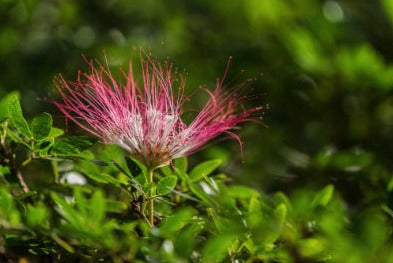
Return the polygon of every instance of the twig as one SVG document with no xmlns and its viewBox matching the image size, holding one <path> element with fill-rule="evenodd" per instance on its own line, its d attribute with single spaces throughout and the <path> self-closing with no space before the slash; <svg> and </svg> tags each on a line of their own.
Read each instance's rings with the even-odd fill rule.
<svg viewBox="0 0 393 263">
<path fill-rule="evenodd" d="M 30 191 L 29 188 L 24 180 L 20 171 L 16 171 L 15 174 L 15 175 L 17 178 L 20 186 L 25 193 L 28 193 Z"/>
</svg>

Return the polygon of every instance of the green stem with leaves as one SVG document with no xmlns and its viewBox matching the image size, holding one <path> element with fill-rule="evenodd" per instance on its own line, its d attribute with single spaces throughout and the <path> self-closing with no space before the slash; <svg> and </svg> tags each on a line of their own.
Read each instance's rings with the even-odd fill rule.
<svg viewBox="0 0 393 263">
<path fill-rule="evenodd" d="M 154 226 L 154 200 L 153 193 L 153 189 L 152 187 L 149 191 L 148 200 L 149 200 L 148 213 L 149 223 L 150 221 L 151 226 Z M 148 183 L 153 182 L 153 178 L 154 170 L 153 168 L 149 168 L 147 171 L 147 177 Z"/>
</svg>

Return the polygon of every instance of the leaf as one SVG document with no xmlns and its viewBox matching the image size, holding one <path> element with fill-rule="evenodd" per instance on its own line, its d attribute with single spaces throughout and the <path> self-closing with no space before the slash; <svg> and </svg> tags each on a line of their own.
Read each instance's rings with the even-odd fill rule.
<svg viewBox="0 0 393 263">
<path fill-rule="evenodd" d="M 86 198 L 85 197 L 79 188 L 76 188 L 74 191 L 75 203 L 77 206 L 79 210 L 79 211 L 83 217 L 87 217 L 88 216 L 88 212 L 87 212 L 90 206 L 89 205 Z"/>
<path fill-rule="evenodd" d="M 102 191 L 99 190 L 95 192 L 91 198 L 90 203 L 90 217 L 94 222 L 99 223 L 102 221 L 105 215 L 106 207 L 106 201 L 104 195 Z"/>
<path fill-rule="evenodd" d="M 71 253 L 75 253 L 75 251 L 71 245 L 70 245 L 66 242 L 60 238 L 54 233 L 52 233 L 51 236 L 56 243 L 58 244 L 67 251 Z"/>
<path fill-rule="evenodd" d="M 274 211 L 274 215 L 276 219 L 276 221 L 281 227 L 284 223 L 286 218 L 287 212 L 287 208 L 285 204 L 283 203 L 276 207 Z"/>
<path fill-rule="evenodd" d="M 11 121 L 14 126 L 21 134 L 27 138 L 32 138 L 32 134 L 30 130 L 29 126 L 23 115 L 18 96 L 14 95 L 9 99 L 8 106 L 8 114 Z"/>
<path fill-rule="evenodd" d="M 312 202 L 312 206 L 314 207 L 321 206 L 323 207 L 327 205 L 333 196 L 334 190 L 334 186 L 330 184 L 317 193 Z"/>
<path fill-rule="evenodd" d="M 264 245 L 270 245 L 274 243 L 280 236 L 282 231 L 282 228 L 285 222 L 287 214 L 287 208 L 284 203 L 282 203 L 276 207 L 273 212 L 273 216 L 269 221 L 265 222 L 262 222 L 266 225 L 264 226 L 270 226 L 264 230 L 267 232 L 265 232 L 260 236 L 263 240 Z"/>
<path fill-rule="evenodd" d="M 246 199 L 260 196 L 260 194 L 257 190 L 244 186 L 238 185 L 234 185 L 227 188 L 228 192 L 229 195 L 235 198 Z"/>
<path fill-rule="evenodd" d="M 120 213 L 125 210 L 127 209 L 127 204 L 125 202 L 114 200 L 106 200 L 106 210 L 107 212 Z"/>
<path fill-rule="evenodd" d="M 20 215 L 18 211 L 15 207 L 15 204 L 12 195 L 5 189 L 0 189 L 0 219 L 3 217 L 7 218 L 11 224 L 12 225 L 19 225 L 20 221 Z"/>
<path fill-rule="evenodd" d="M 108 174 L 102 173 L 98 173 L 84 172 L 84 175 L 97 182 L 107 184 L 111 184 L 117 186 L 119 186 L 123 183 L 112 176 Z"/>
<path fill-rule="evenodd" d="M 182 173 L 186 173 L 188 165 L 187 158 L 188 157 L 181 157 L 174 160 L 174 166 Z"/>
<path fill-rule="evenodd" d="M 143 191 L 146 195 L 155 185 L 154 182 L 151 182 L 147 183 L 145 186 L 144 184 Z"/>
<path fill-rule="evenodd" d="M 164 195 L 170 193 L 170 192 L 176 185 L 177 181 L 177 177 L 175 176 L 167 176 L 169 177 L 165 177 L 160 180 L 157 185 L 156 192 L 157 195 Z"/>
<path fill-rule="evenodd" d="M 220 262 L 226 255 L 228 250 L 236 239 L 236 236 L 227 234 L 225 235 L 220 235 L 212 238 L 207 241 L 204 246 L 202 251 L 203 257 L 204 260 L 208 262 Z"/>
<path fill-rule="evenodd" d="M 80 222 L 79 218 L 80 218 L 79 214 L 75 211 L 71 205 L 69 205 L 65 199 L 61 197 L 57 194 L 53 192 L 51 192 L 51 196 L 53 200 L 59 207 L 59 211 L 62 216 L 72 225 L 78 228 L 79 228 L 80 224 L 78 223 Z"/>
<path fill-rule="evenodd" d="M 0 101 L 0 118 L 1 122 L 5 121 L 9 116 L 8 110 L 9 100 L 13 97 L 15 96 L 19 98 L 19 92 L 13 91 L 15 92 L 12 92 L 3 97 Z"/>
<path fill-rule="evenodd" d="M 33 118 L 32 122 L 31 123 L 31 131 L 35 139 L 39 141 L 46 138 L 50 133 L 51 131 L 53 122 L 52 117 L 50 114 L 44 112 Z"/>
<path fill-rule="evenodd" d="M 165 165 L 167 166 L 161 167 L 161 172 L 166 176 L 170 176 L 174 174 L 172 169 L 171 169 L 169 165 Z"/>
<path fill-rule="evenodd" d="M 54 127 L 53 126 L 48 136 L 49 137 L 56 138 L 64 134 L 64 131 L 62 129 Z"/>
<path fill-rule="evenodd" d="M 169 237 L 174 234 L 181 229 L 187 224 L 188 224 L 190 219 L 194 216 L 195 212 L 194 210 L 190 208 L 186 208 L 186 209 L 181 210 L 170 216 L 163 221 L 160 226 L 159 229 L 161 235 Z"/>
<path fill-rule="evenodd" d="M 72 136 L 70 137 L 56 140 L 51 150 L 51 153 L 55 154 L 64 155 L 76 155 L 89 148 L 98 140 L 96 138 L 81 136 Z"/>
<path fill-rule="evenodd" d="M 128 169 L 132 176 L 136 177 L 142 172 L 142 168 L 140 166 L 141 164 L 139 163 L 138 165 L 137 161 L 134 160 L 129 157 L 125 157 L 126 162 L 127 166 Z"/>
<path fill-rule="evenodd" d="M 32 206 L 31 204 L 27 204 L 27 209 L 25 217 L 28 225 L 33 226 L 44 226 L 44 223 L 48 220 L 49 212 L 47 208 L 44 205 L 40 204 L 36 205 L 38 206 Z"/>
<path fill-rule="evenodd" d="M 205 193 L 199 185 L 190 183 L 192 184 L 190 184 L 188 185 L 191 191 L 199 200 L 203 201 L 208 204 L 211 204 L 211 200 L 209 196 Z"/>
<path fill-rule="evenodd" d="M 144 186 L 146 184 L 147 180 L 144 174 L 140 174 L 140 175 L 135 178 L 135 179 L 140 185 Z"/>
<path fill-rule="evenodd" d="M 192 170 L 189 175 L 190 178 L 192 182 L 196 182 L 209 175 L 218 167 L 219 167 L 222 162 L 222 160 L 216 159 L 217 160 L 212 160 L 200 163 L 195 167 Z"/>
<path fill-rule="evenodd" d="M 19 143 L 27 147 L 27 148 L 31 148 L 31 145 L 27 144 L 21 137 L 12 130 L 7 127 L 5 129 L 7 132 L 7 137 L 9 138 L 13 141 L 17 143 Z"/>
</svg>

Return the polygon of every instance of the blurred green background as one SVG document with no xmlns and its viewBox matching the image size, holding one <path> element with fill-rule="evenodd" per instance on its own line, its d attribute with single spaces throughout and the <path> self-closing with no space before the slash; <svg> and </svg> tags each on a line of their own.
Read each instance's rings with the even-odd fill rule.
<svg viewBox="0 0 393 263">
<path fill-rule="evenodd" d="M 192 0 L 185 1 L 175 0 L 162 1 L 144 0 L 73 1 L 69 0 L 0 0 L 0 96 L 12 90 L 21 90 L 23 108 L 28 118 L 44 110 L 54 114 L 57 126 L 64 126 L 64 117 L 50 105 L 35 99 L 46 96 L 53 89 L 52 78 L 60 72 L 70 79 L 76 78 L 77 71 L 89 69 L 81 55 L 102 59 L 105 51 L 111 67 L 126 66 L 133 50 L 140 46 L 152 52 L 154 57 L 162 60 L 169 59 L 181 70 L 186 69 L 188 90 L 192 91 L 200 85 L 213 88 L 217 77 L 222 76 L 229 56 L 234 57 L 228 78 L 238 84 L 250 77 L 259 78 L 248 87 L 260 98 L 249 106 L 268 103 L 270 107 L 264 117 L 269 129 L 257 124 L 246 124 L 239 132 L 244 142 L 244 161 L 236 141 L 227 141 L 207 148 L 190 158 L 191 163 L 217 156 L 226 160 L 224 169 L 235 181 L 252 186 L 269 193 L 279 190 L 290 193 L 299 188 L 319 189 L 329 183 L 334 185 L 338 194 L 354 209 L 377 203 L 393 207 L 393 197 L 388 186 L 392 175 L 393 137 L 393 0 L 366 1 L 362 0 L 323 1 L 313 0 L 234 0 L 230 1 Z"/>
</svg>

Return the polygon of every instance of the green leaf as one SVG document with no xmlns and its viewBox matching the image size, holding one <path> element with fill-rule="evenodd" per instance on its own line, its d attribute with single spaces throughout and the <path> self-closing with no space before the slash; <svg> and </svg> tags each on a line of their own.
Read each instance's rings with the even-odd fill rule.
<svg viewBox="0 0 393 263">
<path fill-rule="evenodd" d="M 2 218 L 6 218 L 11 224 L 12 225 L 19 225 L 20 221 L 20 215 L 17 209 L 16 209 L 14 201 L 12 195 L 5 189 L 0 189 L 0 219 Z"/>
<path fill-rule="evenodd" d="M 174 173 L 172 169 L 171 169 L 169 165 L 166 166 L 162 167 L 161 168 L 161 172 L 166 176 L 172 176 Z"/>
<path fill-rule="evenodd" d="M 285 204 L 283 203 L 276 207 L 274 211 L 274 215 L 276 219 L 276 221 L 281 227 L 284 223 L 286 218 L 287 212 L 287 208 Z"/>
<path fill-rule="evenodd" d="M 58 244 L 67 251 L 71 253 L 75 253 L 75 251 L 71 245 L 70 245 L 66 242 L 60 238 L 54 233 L 52 233 L 51 236 L 56 243 Z"/>
<path fill-rule="evenodd" d="M 155 185 L 154 182 L 151 182 L 147 183 L 145 186 L 144 184 L 143 191 L 146 195 Z"/>
<path fill-rule="evenodd" d="M 246 199 L 253 198 L 251 197 L 256 197 L 260 196 L 260 194 L 257 190 L 244 186 L 238 185 L 234 185 L 227 188 L 228 192 L 229 195 L 235 198 Z"/>
<path fill-rule="evenodd" d="M 48 136 L 48 137 L 55 138 L 56 138 L 64 134 L 64 131 L 62 129 L 54 127 L 52 127 L 52 128 Z"/>
<path fill-rule="evenodd" d="M 208 204 L 211 204 L 211 200 L 208 194 L 205 193 L 200 186 L 196 184 L 191 183 L 188 185 L 191 191 L 199 200 L 203 201 Z"/>
<path fill-rule="evenodd" d="M 97 182 L 107 184 L 111 184 L 117 186 L 119 186 L 123 183 L 112 176 L 108 174 L 102 173 L 96 173 L 88 172 L 84 172 L 84 175 Z"/>
<path fill-rule="evenodd" d="M 161 235 L 170 237 L 171 236 L 184 227 L 185 225 L 189 223 L 189 220 L 194 216 L 195 212 L 194 210 L 190 208 L 186 208 L 186 209 L 181 210 L 170 216 L 163 221 L 160 226 L 159 229 Z"/>
<path fill-rule="evenodd" d="M 135 179 L 140 185 L 144 186 L 146 184 L 147 180 L 145 175 L 144 174 L 140 174 L 140 175 L 135 178 Z"/>
<path fill-rule="evenodd" d="M 71 205 L 69 205 L 65 199 L 57 194 L 53 192 L 52 191 L 51 196 L 53 200 L 59 207 L 59 211 L 62 216 L 72 225 L 78 228 L 80 227 L 80 215 L 75 211 Z"/>
<path fill-rule="evenodd" d="M 202 251 L 203 257 L 204 260 L 208 262 L 219 262 L 225 257 L 228 252 L 228 250 L 236 239 L 236 236 L 227 234 L 225 235 L 220 235 L 212 238 L 207 241 L 204 246 Z"/>
<path fill-rule="evenodd" d="M 31 123 L 31 131 L 35 139 L 39 141 L 46 138 L 50 133 L 52 128 L 53 121 L 51 115 L 47 113 L 44 112 L 33 118 L 33 119 Z"/>
<path fill-rule="evenodd" d="M 31 148 L 31 145 L 27 144 L 21 137 L 12 130 L 7 127 L 6 128 L 5 130 L 7 131 L 7 137 L 11 139 L 13 141 L 17 143 L 19 143 L 26 146 L 27 148 Z"/>
<path fill-rule="evenodd" d="M 127 205 L 126 203 L 122 201 L 112 200 L 106 200 L 106 210 L 107 212 L 120 213 L 127 209 Z"/>
<path fill-rule="evenodd" d="M 188 164 L 187 157 L 181 157 L 174 160 L 174 166 L 178 169 L 179 169 L 180 172 L 184 173 L 188 172 L 187 171 Z"/>
<path fill-rule="evenodd" d="M 21 134 L 27 138 L 32 138 L 32 134 L 30 130 L 29 126 L 23 115 L 18 96 L 14 95 L 16 96 L 12 96 L 9 100 L 8 107 L 8 114 L 11 121 L 14 126 Z"/>
<path fill-rule="evenodd" d="M 216 159 L 217 160 L 212 160 L 200 163 L 195 167 L 192 170 L 189 175 L 190 178 L 192 182 L 196 182 L 209 175 L 218 167 L 219 167 L 222 162 L 222 160 Z"/>
<path fill-rule="evenodd" d="M 312 202 L 312 206 L 314 207 L 321 206 L 323 207 L 327 205 L 333 196 L 334 190 L 334 186 L 330 184 L 317 193 Z"/>
<path fill-rule="evenodd" d="M 16 97 L 15 96 L 19 98 L 19 92 L 12 92 L 8 94 L 5 97 L 1 98 L 0 103 L 0 118 L 1 122 L 5 121 L 9 116 L 8 109 L 9 101 L 12 97 Z"/>
<path fill-rule="evenodd" d="M 93 195 L 90 201 L 90 218 L 95 222 L 100 223 L 103 219 L 105 215 L 106 207 L 106 201 L 104 195 L 102 191 L 96 191 Z"/>
<path fill-rule="evenodd" d="M 64 155 L 76 155 L 89 148 L 98 140 L 96 138 L 81 136 L 72 136 L 67 138 L 56 140 L 51 150 L 51 153 L 55 154 Z"/>
<path fill-rule="evenodd" d="M 38 206 L 33 206 L 30 204 L 28 204 L 26 213 L 25 217 L 28 225 L 33 226 L 44 226 L 44 223 L 48 220 L 49 212 L 47 208 L 42 204 L 36 205 Z"/>
<path fill-rule="evenodd" d="M 141 163 L 138 162 L 129 157 L 125 157 L 126 162 L 127 166 L 128 169 L 132 176 L 136 177 L 142 172 Z"/>
<path fill-rule="evenodd" d="M 89 205 L 86 198 L 85 197 L 79 188 L 76 188 L 74 192 L 75 202 L 78 208 L 80 213 L 81 213 L 83 217 L 87 217 L 88 216 L 88 212 L 87 212 L 90 206 Z"/>
<path fill-rule="evenodd" d="M 176 176 L 168 176 L 170 177 L 165 177 L 160 180 L 157 185 L 156 191 L 157 195 L 164 195 L 170 193 L 171 190 L 176 186 L 177 178 Z"/>
</svg>

